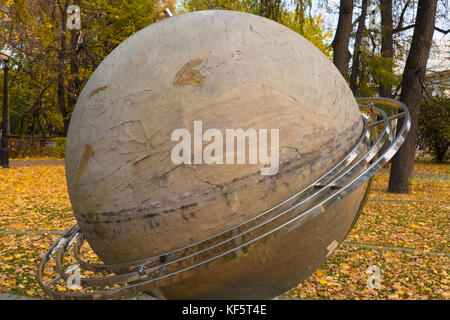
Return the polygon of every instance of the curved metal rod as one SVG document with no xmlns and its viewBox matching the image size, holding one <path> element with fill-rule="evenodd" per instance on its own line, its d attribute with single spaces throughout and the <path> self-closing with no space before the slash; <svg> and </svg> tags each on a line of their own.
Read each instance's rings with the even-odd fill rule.
<svg viewBox="0 0 450 320">
<path fill-rule="evenodd" d="M 333 193 L 325 199 L 307 210 L 302 212 L 288 221 L 271 230 L 220 254 L 200 262 L 169 273 L 160 275 L 154 278 L 148 280 L 123 287 L 95 293 L 70 293 L 56 294 L 47 288 L 46 292 L 50 291 L 50 295 L 62 298 L 84 298 L 113 297 L 136 292 L 137 288 L 143 287 L 154 281 L 168 277 L 196 267 L 219 258 L 237 250 L 242 247 L 248 245 L 269 234 L 282 229 L 293 222 L 301 219 L 315 216 L 324 211 L 326 207 L 341 199 L 352 192 L 376 173 L 377 170 L 388 161 L 403 142 L 410 126 L 409 115 L 407 108 L 403 104 L 391 99 L 394 105 L 397 103 L 404 111 L 405 120 L 401 129 L 388 150 L 387 150 L 367 169 L 339 190 Z M 50 258 L 63 245 L 62 251 L 66 252 L 66 248 L 72 244 L 80 230 L 74 226 L 59 239 L 46 254 L 40 265 L 38 275 L 38 283 L 43 286 L 40 277 L 43 273 L 44 268 Z M 157 271 L 171 262 L 154 267 L 144 269 L 146 277 L 148 271 Z M 361 100 L 370 103 L 385 103 L 384 99 L 370 99 L 366 98 Z M 290 211 L 298 207 L 298 203 L 293 207 L 286 211 Z M 374 145 L 379 145 L 381 136 Z M 348 169 L 344 174 L 339 177 L 344 177 L 349 171 Z M 387 115 L 383 114 L 385 122 L 387 121 Z M 331 183 L 321 189 L 329 188 Z M 172 263 L 181 260 L 180 258 L 172 261 Z M 331 179 L 337 181 L 338 177 Z M 294 230 L 291 227 L 288 231 Z M 295 227 L 299 227 L 298 222 Z M 303 224 L 306 220 L 307 219 L 303 219 Z M 366 156 L 360 159 L 366 159 Z M 63 273 L 60 267 L 60 273 Z M 142 277 L 142 272 L 139 277 Z M 238 235 L 232 238 L 238 237 Z"/>
<path fill-rule="evenodd" d="M 56 278 L 48 283 L 44 284 L 42 281 L 43 275 L 47 264 L 53 256 L 65 242 L 65 240 L 69 239 L 74 234 L 81 231 L 78 224 L 74 224 L 71 228 L 64 233 L 51 247 L 44 256 L 39 265 L 36 278 L 38 283 L 40 287 L 44 288 L 59 279 Z"/>
</svg>

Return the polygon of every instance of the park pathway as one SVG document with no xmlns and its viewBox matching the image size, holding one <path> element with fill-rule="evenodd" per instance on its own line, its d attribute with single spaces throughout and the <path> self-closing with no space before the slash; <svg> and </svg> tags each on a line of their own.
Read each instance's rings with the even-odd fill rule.
<svg viewBox="0 0 450 320">
<path fill-rule="evenodd" d="M 10 166 L 63 166 L 65 165 L 65 161 L 63 160 L 11 160 L 10 162 Z M 437 178 L 446 180 L 450 180 L 450 175 L 429 174 L 427 173 L 413 172 L 413 176 L 415 176 L 427 178 Z M 379 172 L 382 173 L 388 174 L 390 173 L 389 169 L 383 169 Z"/>
<path fill-rule="evenodd" d="M 4 293 L 0 293 L 0 300 L 42 300 L 38 298 L 34 298 L 26 296 L 17 295 Z"/>
<path fill-rule="evenodd" d="M 0 293 L 0 300 L 45 300 L 47 299 L 34 298 L 25 296 L 17 295 L 12 294 Z M 281 295 L 276 297 L 272 300 L 306 300 L 299 297 L 288 296 L 284 295 Z M 157 299 L 149 295 L 139 295 L 139 296 L 127 299 L 125 300 L 157 300 Z"/>
<path fill-rule="evenodd" d="M 3 293 L 0 293 L 0 300 L 49 300 L 47 299 L 30 297 L 26 296 Z M 157 299 L 148 295 L 143 295 L 132 298 L 126 300 L 157 300 Z"/>
<path fill-rule="evenodd" d="M 10 166 L 58 166 L 62 165 L 62 167 L 65 163 L 65 161 L 63 160 L 11 160 L 10 162 Z"/>
</svg>

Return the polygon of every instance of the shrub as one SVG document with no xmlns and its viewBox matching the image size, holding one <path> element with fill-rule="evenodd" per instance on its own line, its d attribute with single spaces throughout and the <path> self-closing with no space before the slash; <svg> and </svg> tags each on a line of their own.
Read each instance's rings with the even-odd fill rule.
<svg viewBox="0 0 450 320">
<path fill-rule="evenodd" d="M 32 158 L 54 157 L 61 158 L 65 157 L 65 147 L 66 137 L 59 137 L 51 139 L 36 138 L 22 137 L 11 137 L 8 139 L 9 145 L 9 156 L 11 159 Z"/>
<path fill-rule="evenodd" d="M 66 137 L 56 137 L 58 138 L 54 138 L 55 142 L 55 149 L 54 147 L 55 156 L 64 158 L 65 156 Z"/>
<path fill-rule="evenodd" d="M 54 150 L 48 145 L 48 141 L 41 139 L 24 138 L 20 137 L 8 138 L 9 150 L 9 158 L 24 158 L 31 157 L 29 158 L 38 157 L 48 157 L 53 156 Z"/>
<path fill-rule="evenodd" d="M 442 163 L 445 159 L 446 154 L 450 145 L 450 98 L 437 98 L 424 104 L 420 108 L 420 114 L 418 138 L 419 144 L 427 148 L 428 152 L 433 156 L 437 163 Z"/>
</svg>

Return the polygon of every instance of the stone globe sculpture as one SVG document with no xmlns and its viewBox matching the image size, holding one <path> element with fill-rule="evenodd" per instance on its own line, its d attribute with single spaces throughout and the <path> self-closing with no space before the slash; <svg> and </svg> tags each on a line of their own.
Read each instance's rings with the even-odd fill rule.
<svg viewBox="0 0 450 320">
<path fill-rule="evenodd" d="M 244 13 L 228 11 L 201 11 L 168 18 L 141 30 L 118 46 L 96 69 L 81 93 L 71 119 L 66 145 L 66 170 L 69 195 L 79 227 L 78 231 L 110 270 L 114 270 L 118 277 L 133 274 L 126 282 L 131 287 L 140 281 L 139 291 L 151 292 L 161 299 L 250 299 L 271 298 L 291 288 L 314 272 L 334 251 L 353 225 L 364 202 L 365 180 L 354 187 L 340 190 L 351 176 L 343 174 L 333 181 L 333 177 L 356 161 L 352 174 L 362 172 L 369 164 L 358 154 L 371 148 L 365 137 L 367 125 L 346 82 L 328 58 L 312 44 L 293 31 L 271 20 Z"/>
</svg>

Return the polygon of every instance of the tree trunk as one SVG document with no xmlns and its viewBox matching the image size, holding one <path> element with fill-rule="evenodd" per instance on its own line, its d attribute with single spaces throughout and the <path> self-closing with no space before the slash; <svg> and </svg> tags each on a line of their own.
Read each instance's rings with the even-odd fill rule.
<svg viewBox="0 0 450 320">
<path fill-rule="evenodd" d="M 281 4 L 281 0 L 260 0 L 260 2 L 259 15 L 273 20 L 278 22 L 279 18 L 280 8 Z"/>
<path fill-rule="evenodd" d="M 421 101 L 423 84 L 425 75 L 427 62 L 430 51 L 434 29 L 437 0 L 419 0 L 413 38 L 403 74 L 402 89 L 400 100 L 408 106 L 411 117 L 411 126 L 410 131 L 404 143 L 393 159 L 390 177 L 388 191 L 396 193 L 407 193 L 411 190 L 409 181 L 413 170 L 414 165 L 417 134 L 419 118 L 419 106 Z M 402 121 L 398 121 L 400 127 Z"/>
<path fill-rule="evenodd" d="M 361 49 L 361 43 L 363 35 L 367 13 L 368 0 L 362 0 L 362 8 L 357 31 L 355 41 L 355 42 L 352 67 L 350 79 L 350 88 L 354 95 L 356 95 L 357 87 L 357 81 L 359 73 L 359 69 Z"/>
<path fill-rule="evenodd" d="M 435 146 L 436 152 L 436 162 L 439 163 L 443 163 L 445 158 L 445 156 L 449 147 L 449 145 L 448 144 L 444 145 L 440 144 L 441 143 L 436 142 L 436 148 Z"/>
<path fill-rule="evenodd" d="M 346 80 L 348 79 L 348 67 L 350 58 L 349 45 L 349 41 L 352 28 L 353 0 L 341 0 L 340 2 L 339 17 L 338 24 L 333 42 L 332 41 L 333 51 L 333 62 L 337 68 L 341 73 Z"/>
<path fill-rule="evenodd" d="M 296 7 L 294 13 L 295 20 L 299 23 L 300 27 L 300 31 L 302 35 L 304 33 L 305 19 L 305 10 L 308 4 L 303 0 L 297 0 L 296 3 Z"/>
<path fill-rule="evenodd" d="M 393 65 L 392 61 L 393 57 L 393 30 L 392 7 L 392 0 L 380 0 L 381 20 L 381 28 L 382 32 L 381 39 L 382 39 L 381 46 L 381 53 L 382 57 L 389 59 L 387 70 L 392 73 L 393 71 Z M 392 96 L 392 86 L 380 83 L 379 90 L 379 96 L 391 98 Z"/>
<path fill-rule="evenodd" d="M 66 0 L 62 6 L 60 1 L 58 1 L 59 10 L 61 27 L 60 34 L 61 34 L 60 41 L 60 47 L 58 53 L 57 78 L 57 94 L 59 109 L 63 118 L 64 126 L 64 135 L 67 136 L 68 125 L 70 120 L 68 118 L 68 114 L 65 101 L 65 69 L 66 47 L 66 34 L 67 30 L 66 24 L 67 18 L 66 13 L 68 6 L 68 1 Z"/>
<path fill-rule="evenodd" d="M 79 76 L 79 72 L 78 37 L 80 34 L 80 30 L 73 29 L 69 31 L 71 35 L 70 44 L 70 74 L 68 80 L 67 106 L 67 112 L 69 116 L 73 110 L 80 92 L 81 86 L 81 82 Z M 74 0 L 74 5 L 80 6 L 81 0 Z"/>
<path fill-rule="evenodd" d="M 380 0 L 381 22 L 381 53 L 382 57 L 388 59 L 388 64 L 386 68 L 388 72 L 393 73 L 393 29 L 392 6 L 392 0 Z M 383 82 L 380 82 L 379 89 L 379 96 L 382 97 L 392 98 L 392 86 L 388 84 L 383 84 Z M 379 155 L 381 155 L 387 150 L 388 146 L 386 143 L 379 151 Z M 387 163 L 385 167 L 389 166 Z"/>
</svg>

